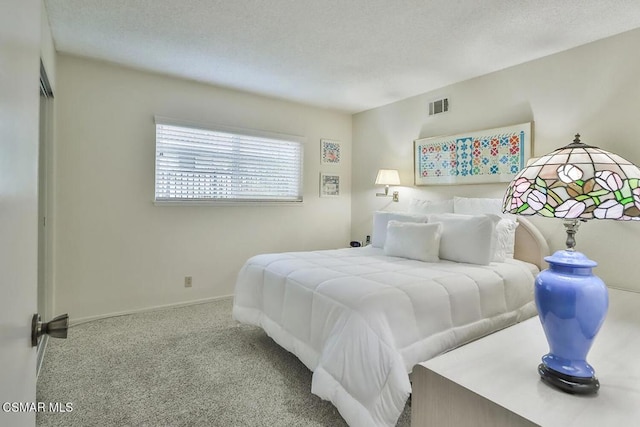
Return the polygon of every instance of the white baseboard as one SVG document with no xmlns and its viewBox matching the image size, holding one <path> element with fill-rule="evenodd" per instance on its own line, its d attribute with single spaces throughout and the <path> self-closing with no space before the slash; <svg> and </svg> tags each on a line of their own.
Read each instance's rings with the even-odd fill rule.
<svg viewBox="0 0 640 427">
<path fill-rule="evenodd" d="M 70 327 L 89 322 L 102 319 L 127 315 L 161 310 L 165 309 L 199 304 L 211 302 L 218 300 L 233 298 L 233 295 L 227 295 L 225 296 L 213 297 L 176 303 L 154 306 L 131 310 L 118 312 L 109 313 L 93 316 L 89 316 L 80 318 L 70 319 Z"/>
</svg>

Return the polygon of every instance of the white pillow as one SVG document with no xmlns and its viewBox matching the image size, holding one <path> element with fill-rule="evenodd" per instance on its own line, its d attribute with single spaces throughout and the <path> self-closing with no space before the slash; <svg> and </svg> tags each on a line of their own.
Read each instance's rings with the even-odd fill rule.
<svg viewBox="0 0 640 427">
<path fill-rule="evenodd" d="M 518 225 L 515 215 L 502 213 L 502 199 L 496 198 L 474 198 L 454 197 L 454 212 L 458 214 L 466 214 L 470 215 L 489 214 L 497 215 L 503 218 L 496 226 L 496 234 L 494 237 L 494 250 L 493 261 L 498 262 L 503 262 L 507 259 L 512 259 L 514 254 L 515 238 L 515 231 Z"/>
<path fill-rule="evenodd" d="M 384 251 L 385 255 L 407 258 L 427 262 L 439 262 L 439 249 L 442 230 L 442 225 L 438 223 L 433 224 L 423 223 L 400 222 L 391 219 L 388 223 L 387 235 L 384 247 Z"/>
<path fill-rule="evenodd" d="M 496 198 L 474 198 L 454 197 L 453 202 L 454 207 L 453 212 L 459 214 L 475 215 L 486 214 L 492 214 L 507 218 L 512 218 L 514 215 L 502 213 L 502 199 Z"/>
<path fill-rule="evenodd" d="M 510 219 L 503 218 L 496 224 L 495 239 L 495 247 L 493 261 L 499 262 L 503 262 L 507 259 L 514 259 L 515 238 L 515 234 L 518 223 Z"/>
<path fill-rule="evenodd" d="M 443 226 L 439 254 L 439 258 L 452 261 L 475 264 L 487 265 L 493 260 L 494 246 L 494 237 L 497 217 L 488 215 L 473 216 L 456 214 L 438 214 L 429 216 L 429 223 L 440 222 Z"/>
<path fill-rule="evenodd" d="M 409 204 L 408 211 L 410 213 L 428 214 L 449 213 L 454 213 L 454 204 L 453 199 L 445 200 L 440 200 L 436 201 L 432 200 L 428 200 L 412 199 Z"/>
<path fill-rule="evenodd" d="M 379 211 L 374 213 L 373 220 L 373 226 L 372 239 L 371 243 L 373 247 L 383 248 L 386 238 L 388 221 L 393 220 L 404 222 L 426 223 L 428 217 L 425 215 L 394 212 Z"/>
</svg>

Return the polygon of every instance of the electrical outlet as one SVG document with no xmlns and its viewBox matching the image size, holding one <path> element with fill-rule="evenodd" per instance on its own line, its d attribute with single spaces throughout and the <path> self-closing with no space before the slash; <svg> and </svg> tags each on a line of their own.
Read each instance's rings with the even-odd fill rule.
<svg viewBox="0 0 640 427">
<path fill-rule="evenodd" d="M 192 276 L 185 276 L 184 281 L 184 286 L 187 287 L 192 287 Z"/>
</svg>

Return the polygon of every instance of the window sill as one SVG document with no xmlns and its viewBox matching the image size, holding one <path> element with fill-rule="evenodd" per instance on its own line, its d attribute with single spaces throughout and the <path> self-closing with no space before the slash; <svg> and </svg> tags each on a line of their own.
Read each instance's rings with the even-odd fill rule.
<svg viewBox="0 0 640 427">
<path fill-rule="evenodd" d="M 304 202 L 302 201 L 277 201 L 272 202 L 268 201 L 251 201 L 243 202 L 235 201 L 231 202 L 217 201 L 153 201 L 154 206 L 166 206 L 183 207 L 187 206 L 192 207 L 257 207 L 298 207 L 303 206 Z"/>
</svg>

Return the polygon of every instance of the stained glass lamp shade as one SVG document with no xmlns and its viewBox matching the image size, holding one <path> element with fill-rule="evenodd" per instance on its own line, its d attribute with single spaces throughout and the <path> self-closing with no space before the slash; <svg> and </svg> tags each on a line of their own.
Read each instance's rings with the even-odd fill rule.
<svg viewBox="0 0 640 427">
<path fill-rule="evenodd" d="M 581 143 L 578 134 L 572 143 L 534 161 L 518 173 L 507 189 L 503 201 L 503 212 L 519 215 L 540 215 L 546 217 L 564 219 L 567 232 L 566 250 L 558 251 L 545 259 L 550 267 L 539 274 L 535 283 L 535 298 L 539 316 L 551 351 L 543 357 L 537 370 L 544 381 L 567 392 L 585 394 L 597 392 L 599 384 L 592 366 L 587 363 L 586 356 L 605 318 L 608 306 L 608 295 L 606 286 L 591 270 L 598 264 L 574 249 L 576 232 L 580 222 L 593 219 L 612 220 L 640 220 L 640 169 L 632 163 L 615 154 Z"/>
<path fill-rule="evenodd" d="M 510 185 L 504 199 L 504 211 L 520 215 L 532 215 L 536 214 L 548 217 L 585 220 L 592 219 L 640 220 L 640 170 L 632 163 L 615 154 L 581 143 L 577 134 L 574 142 L 538 159 L 523 169 L 515 178 Z"/>
</svg>

